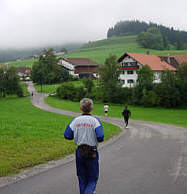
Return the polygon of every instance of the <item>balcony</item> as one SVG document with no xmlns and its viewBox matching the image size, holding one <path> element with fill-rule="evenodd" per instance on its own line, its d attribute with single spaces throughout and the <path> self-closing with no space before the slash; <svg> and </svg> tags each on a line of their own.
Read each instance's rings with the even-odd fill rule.
<svg viewBox="0 0 187 194">
<path fill-rule="evenodd" d="M 121 69 L 124 70 L 138 70 L 139 68 L 139 66 L 122 66 Z"/>
</svg>

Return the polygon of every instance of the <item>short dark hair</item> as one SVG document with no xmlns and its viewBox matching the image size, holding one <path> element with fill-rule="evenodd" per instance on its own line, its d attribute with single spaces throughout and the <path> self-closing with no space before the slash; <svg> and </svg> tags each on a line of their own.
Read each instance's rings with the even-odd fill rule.
<svg viewBox="0 0 187 194">
<path fill-rule="evenodd" d="M 91 99 L 87 98 L 83 98 L 80 102 L 80 106 L 81 106 L 83 112 L 88 113 L 92 111 L 93 105 L 93 101 Z"/>
</svg>

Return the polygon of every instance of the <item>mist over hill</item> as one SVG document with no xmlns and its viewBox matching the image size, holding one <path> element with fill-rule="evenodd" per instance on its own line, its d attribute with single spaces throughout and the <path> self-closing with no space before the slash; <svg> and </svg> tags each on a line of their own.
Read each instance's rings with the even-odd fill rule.
<svg viewBox="0 0 187 194">
<path fill-rule="evenodd" d="M 40 54 L 42 51 L 46 49 L 53 48 L 55 51 L 60 52 L 62 48 L 64 48 L 69 52 L 81 47 L 82 45 L 82 43 L 72 43 L 70 44 L 52 45 L 44 47 L 34 48 L 16 49 L 4 49 L 0 48 L 0 62 L 13 61 L 19 59 L 26 59 L 33 58 L 31 57 L 35 54 Z"/>
</svg>

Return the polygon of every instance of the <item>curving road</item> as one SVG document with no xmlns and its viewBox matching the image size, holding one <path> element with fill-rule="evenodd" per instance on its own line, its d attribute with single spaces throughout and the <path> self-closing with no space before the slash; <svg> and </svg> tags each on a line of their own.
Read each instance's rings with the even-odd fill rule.
<svg viewBox="0 0 187 194">
<path fill-rule="evenodd" d="M 97 187 L 97 193 L 100 194 L 187 194 L 187 129 L 185 128 L 149 122 L 133 121 L 131 120 L 129 125 L 130 129 L 128 130 L 124 130 L 119 136 L 100 146 L 100 178 Z M 16 182 L 0 188 L 0 194 L 73 194 L 78 193 L 78 186 L 75 168 L 74 156 L 72 156 L 57 162 L 52 162 L 46 165 L 41 165 L 27 172 L 11 177 L 6 177 L 7 183 Z M 65 111 L 50 107 L 44 103 L 44 99 L 47 95 L 35 92 L 33 85 L 30 82 L 28 86 L 30 92 L 34 91 L 34 95 L 31 99 L 32 104 L 37 107 L 44 110 L 72 116 L 76 116 L 79 114 L 73 112 Z M 112 118 L 98 117 L 103 121 L 109 122 L 118 125 L 123 129 L 123 120 L 116 118 Z"/>
</svg>

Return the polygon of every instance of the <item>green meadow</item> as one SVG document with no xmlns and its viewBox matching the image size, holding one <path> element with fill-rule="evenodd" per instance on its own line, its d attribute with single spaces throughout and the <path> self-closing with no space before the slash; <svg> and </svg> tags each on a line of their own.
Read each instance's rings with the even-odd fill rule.
<svg viewBox="0 0 187 194">
<path fill-rule="evenodd" d="M 59 84 L 53 84 L 45 85 L 47 84 L 42 85 L 42 92 L 45 93 L 55 93 L 57 88 L 60 86 L 60 82 Z M 35 88 L 37 92 L 41 92 L 41 86 L 36 84 L 35 83 Z"/>
<path fill-rule="evenodd" d="M 0 65 L 8 64 L 10 66 L 18 67 L 22 66 L 26 67 L 24 66 L 28 67 L 32 67 L 33 63 L 38 60 L 34 59 L 25 59 L 27 60 L 16 61 L 2 62 L 1 61 Z"/>
<path fill-rule="evenodd" d="M 130 36 L 113 37 L 106 39 L 96 41 L 85 44 L 80 48 L 68 53 L 65 57 L 73 57 L 88 58 L 100 64 L 103 64 L 106 58 L 110 55 L 116 55 L 118 59 L 121 56 L 126 52 L 141 53 L 146 53 L 147 50 L 149 50 L 151 54 L 155 55 L 182 54 L 187 53 L 187 50 L 166 50 L 162 51 L 158 50 L 145 49 L 139 46 L 136 41 L 137 36 L 135 35 L 128 35 Z M 32 59 L 28 60 L 16 61 L 7 62 L 11 66 L 25 66 L 32 67 L 33 63 L 37 59 Z M 5 63 L 0 63 L 0 65 L 4 64 Z"/>
<path fill-rule="evenodd" d="M 0 176 L 6 176 L 11 174 L 18 173 L 22 169 L 28 168 L 38 164 L 45 163 L 51 160 L 56 160 L 74 152 L 76 146 L 73 141 L 69 141 L 65 140 L 63 135 L 66 125 L 74 118 L 66 116 L 48 112 L 39 109 L 33 106 L 30 102 L 30 97 L 19 98 L 12 96 L 4 99 L 0 98 Z M 105 134 L 105 140 L 120 132 L 120 128 L 113 125 L 107 123 L 103 123 Z"/>
<path fill-rule="evenodd" d="M 149 50 L 150 54 L 157 55 L 179 54 L 182 54 L 187 53 L 187 50 L 166 50 L 162 51 L 156 50 L 146 49 L 142 48 L 137 44 L 136 40 L 137 36 L 133 35 L 135 36 L 130 36 L 114 37 L 107 39 L 97 41 L 85 44 L 81 49 L 77 49 L 77 50 L 73 52 L 68 54 L 66 57 L 82 57 L 89 58 L 99 63 L 99 64 L 103 64 L 105 60 L 109 55 L 113 54 L 117 56 L 118 59 L 121 56 L 126 52 L 141 53 L 145 53 Z"/>
<path fill-rule="evenodd" d="M 154 108 L 150 108 L 134 106 L 129 106 L 129 110 L 130 109 L 132 114 L 131 119 L 136 120 L 148 121 L 175 125 L 187 128 L 187 109 L 174 109 Z M 65 110 L 67 110 L 75 112 L 79 112 L 79 102 L 74 102 L 60 99 L 56 97 L 49 97 L 45 99 L 47 103 L 51 106 Z M 122 118 L 122 117 L 121 113 L 125 105 L 121 105 L 109 104 L 109 111 L 108 116 L 111 117 Z M 95 103 L 94 106 L 93 114 L 97 115 L 101 115 L 104 116 L 104 110 L 103 108 L 104 104 L 102 103 Z"/>
<path fill-rule="evenodd" d="M 46 84 L 42 85 L 42 92 L 45 93 L 56 93 L 56 89 L 62 84 L 60 83 L 56 84 Z M 76 87 L 83 87 L 84 85 L 82 81 L 80 80 L 76 81 L 69 81 L 69 83 L 71 83 Z M 41 86 L 36 84 L 35 83 L 35 88 L 37 92 L 41 92 Z M 98 80 L 93 80 L 93 82 L 96 86 L 98 81 Z"/>
<path fill-rule="evenodd" d="M 57 83 L 59 84 L 48 84 L 50 85 L 44 84 L 42 87 L 42 92 L 45 93 L 56 93 L 56 89 L 60 86 L 61 83 Z M 73 83 L 75 87 L 79 87 L 84 85 L 83 84 L 82 81 L 71 81 L 71 83 Z M 41 92 L 41 86 L 39 85 L 35 85 L 35 87 L 36 91 Z"/>
</svg>

